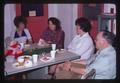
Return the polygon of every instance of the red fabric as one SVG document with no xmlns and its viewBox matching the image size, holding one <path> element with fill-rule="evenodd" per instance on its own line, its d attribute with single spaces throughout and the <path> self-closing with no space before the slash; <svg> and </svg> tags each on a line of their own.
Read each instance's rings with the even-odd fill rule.
<svg viewBox="0 0 120 83">
<path fill-rule="evenodd" d="M 15 56 L 15 58 L 19 57 L 20 56 L 24 53 L 23 52 L 20 48 L 20 45 L 16 43 L 15 43 L 11 45 L 10 45 L 8 49 L 5 50 L 5 55 L 8 56 Z"/>
<path fill-rule="evenodd" d="M 13 52 L 13 50 L 6 50 L 5 55 L 11 55 Z"/>
<path fill-rule="evenodd" d="M 16 53 L 15 55 L 15 58 L 19 58 L 18 57 L 23 55 L 23 52 L 19 53 L 20 54 Z"/>
<path fill-rule="evenodd" d="M 18 45 L 16 44 L 9 47 L 16 48 L 17 48 Z"/>
<path fill-rule="evenodd" d="M 8 56 L 15 56 L 15 58 L 16 58 L 22 55 L 24 53 L 21 51 L 20 50 L 15 52 L 15 54 L 13 54 L 13 50 L 6 50 L 5 55 Z"/>
</svg>

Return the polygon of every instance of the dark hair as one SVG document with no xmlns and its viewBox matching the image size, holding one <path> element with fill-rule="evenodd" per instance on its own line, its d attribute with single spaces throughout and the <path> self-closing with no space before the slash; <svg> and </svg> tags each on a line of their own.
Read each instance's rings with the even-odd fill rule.
<svg viewBox="0 0 120 83">
<path fill-rule="evenodd" d="M 48 25 L 50 20 L 55 26 L 56 24 L 56 30 L 60 30 L 61 29 L 61 25 L 60 21 L 56 18 L 54 17 L 50 17 L 48 20 Z"/>
<path fill-rule="evenodd" d="M 23 16 L 16 16 L 14 19 L 14 23 L 16 27 L 19 27 L 19 24 L 22 22 L 26 27 L 27 22 L 26 18 Z"/>
<path fill-rule="evenodd" d="M 113 33 L 105 30 L 102 30 L 103 34 L 103 38 L 105 38 L 109 44 L 113 45 L 116 37 L 115 36 Z"/>
<path fill-rule="evenodd" d="M 84 32 L 89 32 L 91 29 L 91 24 L 89 20 L 86 18 L 82 17 L 77 19 L 76 18 L 75 25 L 79 25 Z"/>
</svg>

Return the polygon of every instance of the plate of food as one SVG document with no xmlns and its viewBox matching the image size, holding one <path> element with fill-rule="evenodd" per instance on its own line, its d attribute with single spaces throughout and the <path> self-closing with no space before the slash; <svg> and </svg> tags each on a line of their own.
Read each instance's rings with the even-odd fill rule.
<svg viewBox="0 0 120 83">
<path fill-rule="evenodd" d="M 48 56 L 44 56 L 41 58 L 39 59 L 44 62 L 48 62 L 54 59 Z"/>
<path fill-rule="evenodd" d="M 22 56 L 20 56 L 19 55 L 18 60 L 21 59 L 28 60 L 32 60 L 32 56 L 26 55 Z"/>
<path fill-rule="evenodd" d="M 24 63 L 16 62 L 14 64 L 13 62 L 13 67 L 18 68 L 24 68 L 25 67 Z"/>
<path fill-rule="evenodd" d="M 13 67 L 18 68 L 31 67 L 32 65 L 32 61 L 28 60 L 26 61 L 21 62 L 17 61 L 17 62 L 13 64 Z"/>
</svg>

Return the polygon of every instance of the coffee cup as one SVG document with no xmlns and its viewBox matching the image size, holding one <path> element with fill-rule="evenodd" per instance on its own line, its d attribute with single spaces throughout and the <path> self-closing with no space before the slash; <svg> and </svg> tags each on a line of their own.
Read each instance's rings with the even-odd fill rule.
<svg viewBox="0 0 120 83">
<path fill-rule="evenodd" d="M 33 63 L 37 63 L 38 59 L 38 55 L 36 54 L 34 54 L 32 55 Z"/>
<path fill-rule="evenodd" d="M 55 52 L 56 48 L 56 44 L 51 44 L 52 46 L 52 50 L 54 50 Z"/>
<path fill-rule="evenodd" d="M 52 58 L 55 58 L 56 51 L 53 51 L 53 49 L 50 53 Z"/>
</svg>

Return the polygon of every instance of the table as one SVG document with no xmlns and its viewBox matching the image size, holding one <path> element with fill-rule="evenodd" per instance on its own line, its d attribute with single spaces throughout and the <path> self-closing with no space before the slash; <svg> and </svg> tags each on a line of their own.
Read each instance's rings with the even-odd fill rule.
<svg viewBox="0 0 120 83">
<path fill-rule="evenodd" d="M 31 70 L 39 68 L 41 68 L 56 64 L 61 63 L 66 61 L 71 60 L 79 59 L 81 57 L 78 55 L 73 53 L 66 50 L 65 51 L 60 53 L 56 53 L 55 59 L 48 62 L 43 62 L 39 60 L 41 59 L 39 59 L 37 64 L 35 66 L 34 63 L 32 67 L 22 68 L 18 69 L 20 68 L 15 68 L 12 66 L 13 62 L 9 63 L 11 62 L 7 63 L 9 62 L 5 62 L 5 73 L 6 71 L 5 76 L 6 76 L 14 74 L 20 73 Z M 50 56 L 50 53 L 45 54 L 48 56 Z M 42 56 L 38 57 L 41 58 L 41 57 Z"/>
</svg>

